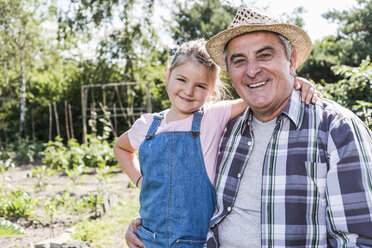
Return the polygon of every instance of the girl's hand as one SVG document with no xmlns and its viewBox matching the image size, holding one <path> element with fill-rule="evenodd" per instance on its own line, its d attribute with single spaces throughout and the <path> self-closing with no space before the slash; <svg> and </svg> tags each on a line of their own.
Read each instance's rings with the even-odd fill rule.
<svg viewBox="0 0 372 248">
<path fill-rule="evenodd" d="M 301 90 L 302 92 L 302 102 L 304 102 L 308 105 L 311 103 L 315 104 L 318 98 L 318 97 L 322 98 L 322 94 L 318 91 L 317 91 L 315 87 L 312 83 L 305 79 L 301 77 L 295 77 L 295 84 L 294 86 L 296 90 Z"/>
</svg>

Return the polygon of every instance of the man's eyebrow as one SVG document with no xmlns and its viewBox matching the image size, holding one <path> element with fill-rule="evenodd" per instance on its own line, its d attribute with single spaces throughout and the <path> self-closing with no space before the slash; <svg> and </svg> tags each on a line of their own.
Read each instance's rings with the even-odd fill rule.
<svg viewBox="0 0 372 248">
<path fill-rule="evenodd" d="M 271 46 L 266 46 L 256 51 L 256 53 L 260 53 L 266 51 L 266 50 L 275 51 L 275 48 Z"/>
<path fill-rule="evenodd" d="M 235 58 L 240 57 L 245 57 L 244 54 L 240 53 L 236 53 L 238 54 L 233 54 L 231 55 L 229 60 L 230 60 L 231 63 Z"/>
</svg>

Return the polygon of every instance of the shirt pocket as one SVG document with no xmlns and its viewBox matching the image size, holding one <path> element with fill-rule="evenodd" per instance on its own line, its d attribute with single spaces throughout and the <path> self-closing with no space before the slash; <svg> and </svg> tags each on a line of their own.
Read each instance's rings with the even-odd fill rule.
<svg viewBox="0 0 372 248">
<path fill-rule="evenodd" d="M 326 183 L 328 170 L 328 167 L 326 163 L 321 163 L 311 162 L 305 161 L 305 167 L 307 174 L 307 176 L 310 180 L 308 187 L 316 192 L 317 192 L 318 197 L 325 200 Z"/>
</svg>

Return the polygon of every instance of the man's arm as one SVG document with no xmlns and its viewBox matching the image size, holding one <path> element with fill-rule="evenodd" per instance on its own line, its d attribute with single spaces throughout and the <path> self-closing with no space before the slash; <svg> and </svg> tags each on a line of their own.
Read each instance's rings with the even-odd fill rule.
<svg viewBox="0 0 372 248">
<path fill-rule="evenodd" d="M 328 233 L 331 237 L 329 240 L 333 247 L 372 247 L 372 133 L 355 115 L 354 117 L 341 119 L 334 122 L 329 134 L 328 146 L 329 158 L 329 169 L 327 177 L 327 197 L 328 205 L 326 214 L 328 225 Z"/>
<path fill-rule="evenodd" d="M 129 248 L 145 248 L 145 246 L 143 242 L 140 239 L 137 234 L 138 228 L 141 224 L 141 218 L 138 217 L 134 219 L 129 226 L 125 235 L 126 242 Z"/>
</svg>

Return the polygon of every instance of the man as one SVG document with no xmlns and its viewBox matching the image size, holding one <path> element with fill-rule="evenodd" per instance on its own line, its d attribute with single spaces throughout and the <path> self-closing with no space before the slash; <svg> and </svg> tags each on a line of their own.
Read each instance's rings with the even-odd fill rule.
<svg viewBox="0 0 372 248">
<path fill-rule="evenodd" d="M 207 247 L 358 247 L 372 247 L 372 133 L 353 113 L 330 100 L 318 100 L 317 104 L 308 106 L 301 102 L 300 94 L 293 90 L 295 71 L 306 59 L 311 50 L 311 40 L 305 32 L 296 26 L 282 23 L 260 10 L 243 5 L 239 9 L 230 27 L 211 38 L 207 44 L 207 49 L 214 61 L 229 73 L 233 82 L 233 86 L 249 107 L 244 114 L 229 123 L 221 141 L 218 162 L 218 176 L 216 181 L 217 203 L 215 212 L 212 218 L 207 243 Z M 129 242 L 135 228 L 133 223 L 127 234 Z"/>
</svg>

